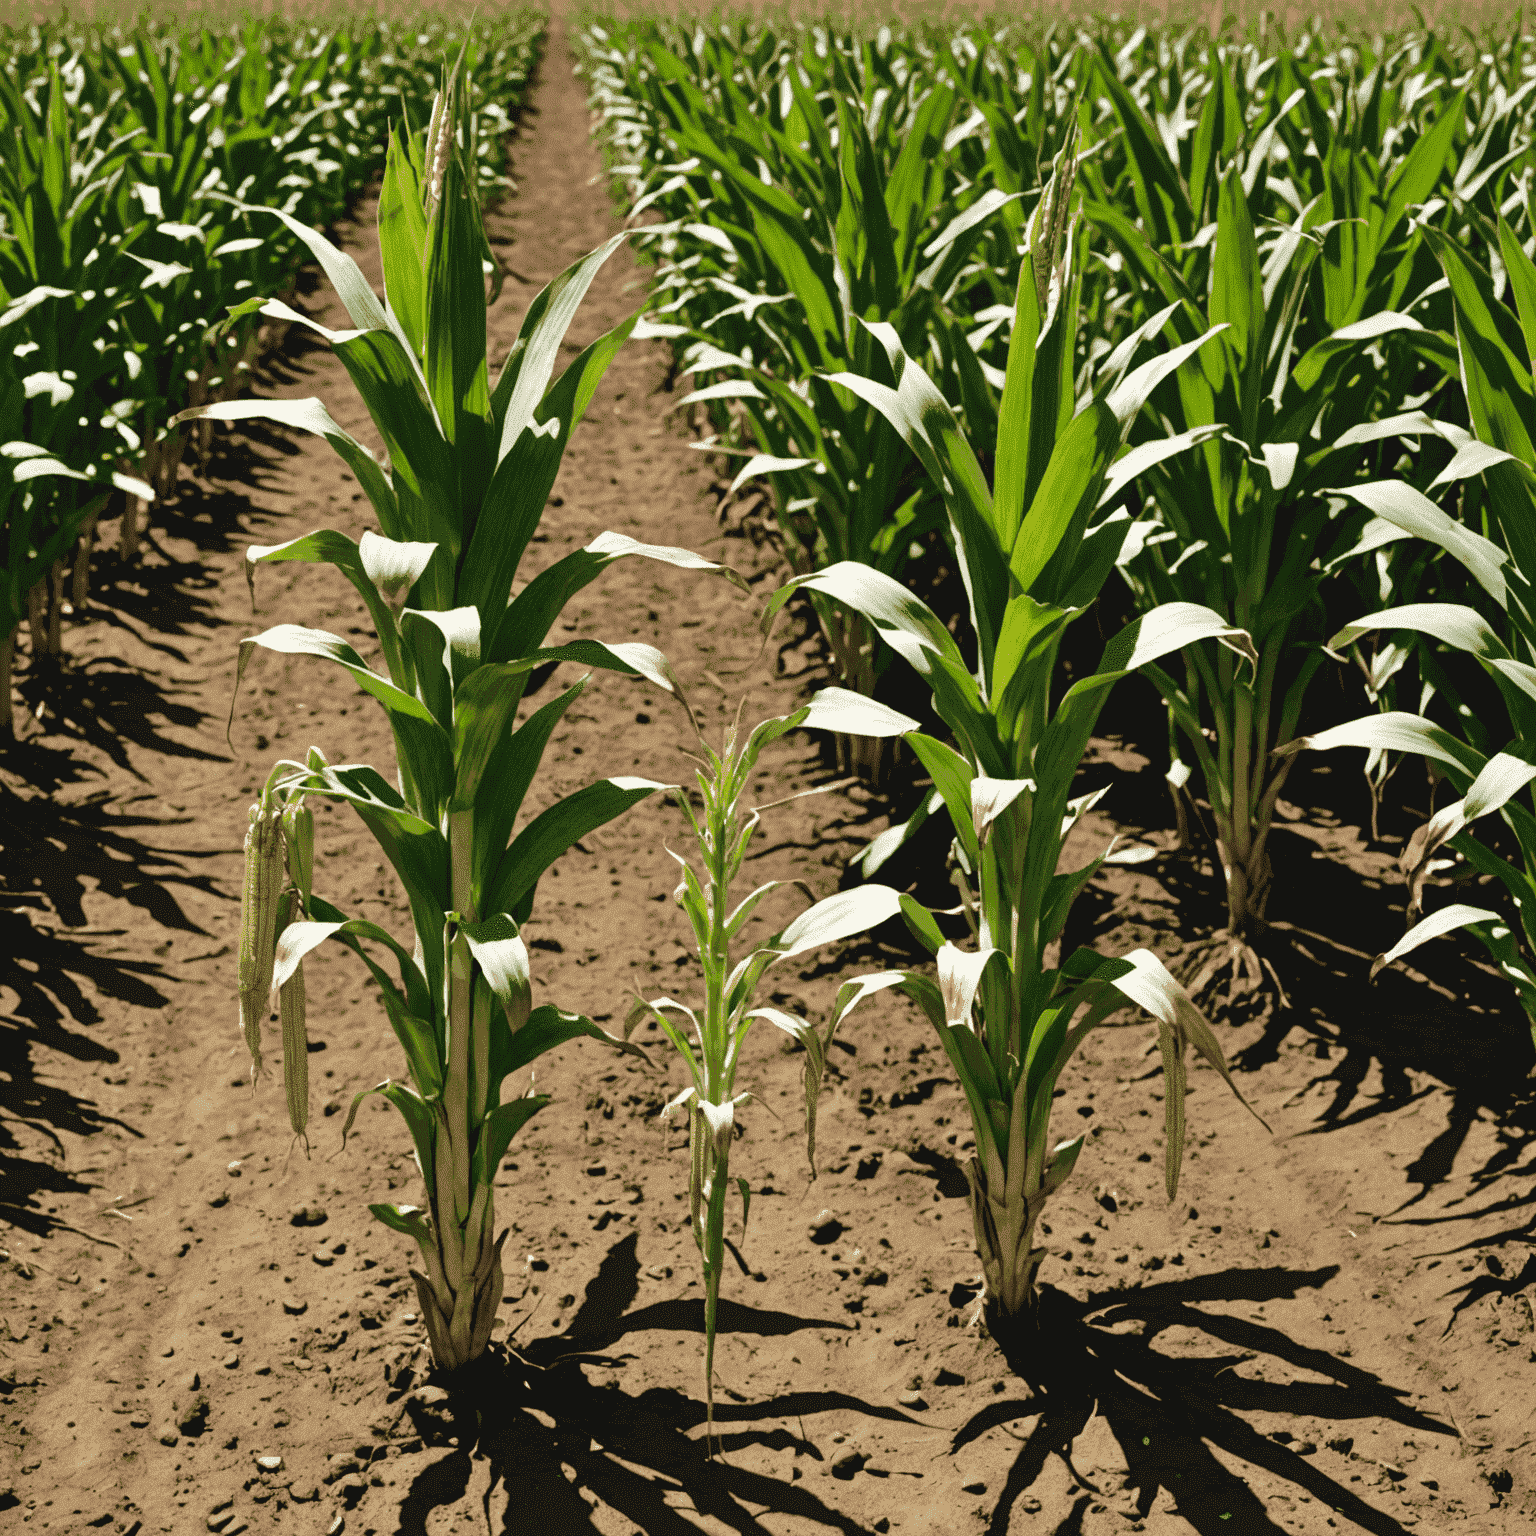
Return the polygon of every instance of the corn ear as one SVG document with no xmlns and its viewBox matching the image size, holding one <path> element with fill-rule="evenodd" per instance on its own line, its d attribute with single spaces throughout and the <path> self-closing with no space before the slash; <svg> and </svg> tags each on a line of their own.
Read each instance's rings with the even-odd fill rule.
<svg viewBox="0 0 1536 1536">
<path fill-rule="evenodd" d="M 314 851 L 314 815 L 301 798 L 288 802 L 283 811 L 281 821 L 286 853 L 286 863 L 289 883 L 298 896 L 297 911 L 290 910 L 286 921 L 308 916 L 313 883 Z"/>
<path fill-rule="evenodd" d="M 296 1136 L 304 1143 L 306 1156 L 309 1150 L 306 1132 L 309 1111 L 308 1052 L 304 970 L 302 960 L 288 981 L 284 983 L 279 992 L 279 1007 L 282 1032 L 282 1054 L 284 1085 L 291 1128 Z M 286 921 L 292 921 L 301 911 L 299 893 L 291 890 L 286 897 Z"/>
<path fill-rule="evenodd" d="M 264 800 L 250 807 L 250 824 L 246 836 L 238 967 L 239 1006 L 244 1039 L 251 1058 L 251 1072 L 253 1084 L 262 1071 L 261 1024 L 270 1004 L 279 913 L 283 900 L 284 859 L 280 809 Z"/>
</svg>

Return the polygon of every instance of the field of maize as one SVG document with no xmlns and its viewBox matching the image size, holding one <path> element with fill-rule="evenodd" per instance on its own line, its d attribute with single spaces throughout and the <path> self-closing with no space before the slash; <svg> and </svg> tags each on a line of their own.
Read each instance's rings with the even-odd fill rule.
<svg viewBox="0 0 1536 1536">
<path fill-rule="evenodd" d="M 1506 1533 L 1536 1521 L 1536 268 L 1536 47 L 1521 21 L 907 17 L 293 6 L 36 17 L 0 25 L 0 1085 L 0 1516 L 19 1530 L 598 1533 Z"/>
</svg>

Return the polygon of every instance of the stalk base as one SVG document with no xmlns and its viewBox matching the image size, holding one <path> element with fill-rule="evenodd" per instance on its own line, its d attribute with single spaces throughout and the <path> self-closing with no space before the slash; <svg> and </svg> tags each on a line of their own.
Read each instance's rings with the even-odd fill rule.
<svg viewBox="0 0 1536 1536">
<path fill-rule="evenodd" d="M 1047 1286 L 1035 1290 L 1024 1309 L 1007 1314 L 992 1300 L 985 1305 L 982 1315 L 986 1327 L 1012 1372 L 1039 1394 L 1069 1394 L 1081 1389 L 1091 1341 L 1081 1323 L 1080 1304 L 1053 1287 Z"/>
<path fill-rule="evenodd" d="M 1200 1007 L 1204 996 L 1215 988 L 1224 975 L 1228 977 L 1227 1009 L 1229 1016 L 1241 1011 L 1246 1022 L 1268 1020 L 1276 1011 L 1290 1008 L 1290 999 L 1273 964 L 1248 940 L 1224 930 L 1193 946 L 1186 954 L 1178 976 L 1193 1001 Z"/>
</svg>

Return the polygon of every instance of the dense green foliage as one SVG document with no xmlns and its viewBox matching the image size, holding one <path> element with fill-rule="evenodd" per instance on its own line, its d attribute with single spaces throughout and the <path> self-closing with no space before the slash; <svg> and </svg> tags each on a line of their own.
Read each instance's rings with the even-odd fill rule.
<svg viewBox="0 0 1536 1536">
<path fill-rule="evenodd" d="M 1521 31 L 1478 41 L 1420 30 L 1395 36 L 1159 33 L 1103 21 L 1076 30 L 934 24 L 905 31 L 742 21 L 589 23 L 585 62 L 620 185 L 656 256 L 651 330 L 672 339 L 715 431 L 705 445 L 745 460 L 730 489 L 763 475 L 773 486 L 772 524 L 797 575 L 769 604 L 809 598 L 844 681 L 869 693 L 893 654 L 927 683 L 944 732 L 905 735 L 932 788 L 910 822 L 881 836 L 862 859 L 871 874 L 942 804 L 954 829 L 950 864 L 974 947 L 962 950 L 909 895 L 902 910 L 939 969 L 866 978 L 863 993 L 898 985 L 925 1008 L 968 1099 L 976 1149 L 967 1169 L 988 1314 L 1006 1348 L 1036 1296 L 1038 1216 L 1082 1147 L 1049 1140 L 1051 1096 L 1060 1069 L 1093 1026 L 1128 995 L 1158 1018 L 1168 1081 L 1167 1188 L 1174 1190 L 1183 1142 L 1183 1049 L 1191 1041 L 1225 1074 L 1215 1035 L 1155 957 L 1060 950 L 1069 908 L 1104 860 L 1061 869 L 1065 838 L 1087 801 L 1072 798 L 1076 771 L 1112 684 L 1134 670 L 1153 682 L 1169 712 L 1170 784 L 1203 790 L 1227 887 L 1228 929 L 1191 982 L 1196 995 L 1224 965 L 1255 986 L 1272 876 L 1268 835 L 1333 629 L 1366 598 L 1406 603 L 1341 630 L 1376 712 L 1310 743 L 1366 745 L 1373 798 L 1403 751 L 1425 753 L 1465 795 L 1410 842 L 1411 921 L 1446 842 L 1486 881 L 1501 881 L 1522 917 L 1459 903 L 1426 917 L 1384 961 L 1453 926 L 1471 927 L 1536 1016 L 1536 821 L 1531 812 L 1532 617 L 1536 283 L 1529 197 L 1536 62 Z M 1140 616 L 1110 640 L 1096 671 L 1061 675 L 1060 641 L 1116 571 Z M 1479 656 L 1507 706 L 1516 739 L 1502 751 L 1456 681 L 1455 648 Z M 1470 823 L 1497 813 L 1515 834 L 1515 862 L 1476 841 Z M 930 607 L 942 571 L 961 576 L 964 609 Z M 1460 521 L 1424 499 L 1432 482 L 1457 488 Z"/>
<path fill-rule="evenodd" d="M 186 436 L 164 432 L 177 409 L 238 394 L 274 325 L 256 313 L 231 320 L 228 309 L 251 294 L 287 293 L 308 253 L 293 231 L 249 210 L 276 206 L 308 225 L 324 227 L 342 215 L 379 171 L 389 125 L 425 122 L 442 57 L 466 36 L 438 20 L 406 26 L 361 13 L 328 26 L 272 18 L 208 30 L 146 20 L 130 28 L 65 21 L 0 33 L 0 133 L 8 147 L 0 162 L 0 513 L 4 526 L 0 643 L 11 637 L 32 593 L 69 553 L 85 520 L 95 520 L 113 483 L 142 500 L 172 483 Z M 477 22 L 469 35 L 481 128 L 476 173 L 484 190 L 504 183 L 504 138 L 532 65 L 541 21 L 528 11 Z"/>
<path fill-rule="evenodd" d="M 1042 167 L 1069 139 L 1077 143 L 1081 260 L 1072 295 L 1075 335 L 1041 334 L 1061 355 L 1066 417 L 1084 410 L 1103 360 L 1150 334 L 1176 346 L 1216 336 L 1153 390 L 1128 428 L 1104 513 L 1123 505 L 1132 519 L 1116 558 L 1131 598 L 1145 613 L 1171 601 L 1199 602 L 1254 639 L 1256 668 L 1222 648 L 1196 647 L 1144 670 L 1170 709 L 1170 783 L 1204 791 L 1228 888 L 1230 943 L 1211 961 L 1259 977 L 1251 940 L 1262 932 L 1271 880 L 1268 832 L 1293 757 L 1278 751 L 1309 726 L 1308 688 L 1327 661 L 1321 642 L 1366 600 L 1463 593 L 1460 569 L 1393 532 L 1344 489 L 1393 473 L 1426 488 L 1476 427 L 1462 390 L 1457 321 L 1437 251 L 1463 248 L 1511 323 L 1494 221 L 1527 253 L 1536 60 L 1519 25 L 1486 39 L 1420 29 L 1370 38 L 1313 24 L 1288 34 L 1266 21 L 1246 33 L 1160 32 L 1109 21 L 1054 28 L 936 24 L 913 28 L 605 20 L 587 29 L 587 70 L 630 210 L 654 219 L 656 321 L 673 338 L 717 429 L 712 445 L 773 481 L 775 527 L 799 572 L 856 560 L 928 592 L 937 572 L 964 563 L 943 515 L 941 490 L 875 437 L 882 417 L 831 377 L 843 368 L 890 385 L 896 344 L 925 369 L 973 443 L 991 443 L 997 428 L 1025 228 L 1045 183 Z M 1419 634 L 1356 634 L 1353 655 L 1375 708 L 1455 709 L 1434 644 Z M 868 691 L 885 655 L 864 625 L 843 638 L 820 591 L 812 597 L 845 680 Z M 1397 754 L 1377 747 L 1365 766 L 1373 797 L 1391 774 Z M 992 485 L 1005 467 L 978 451 L 979 472 Z"/>
<path fill-rule="evenodd" d="M 131 510 L 172 484 L 189 431 L 257 416 L 323 436 L 356 476 L 378 523 L 358 540 L 321 528 L 248 557 L 333 565 L 365 600 L 383 660 L 377 672 L 339 635 L 283 623 L 241 643 L 239 673 L 257 648 L 329 662 L 387 711 L 396 777 L 313 750 L 275 767 L 251 818 L 240 972 L 242 1024 L 258 1068 L 266 1013 L 279 997 L 291 1125 L 306 1128 L 303 957 L 330 938 L 365 960 L 407 1065 L 377 1089 L 407 1120 L 427 1203 L 370 1208 L 419 1247 L 418 1294 L 437 1363 L 457 1368 L 484 1353 L 503 1285 L 492 1191 L 501 1157 L 546 1096 L 501 1097 L 514 1073 L 580 1036 L 635 1051 L 582 1014 L 534 1002 L 522 933 L 543 873 L 580 838 L 660 790 L 678 792 L 698 844 L 678 892 L 703 970 L 703 1001 L 641 1000 L 688 1067 L 689 1217 L 704 1269 L 708 1418 L 742 1045 L 763 1018 L 805 1049 L 807 1153 L 832 1032 L 863 999 L 897 987 L 925 1011 L 966 1096 L 975 1142 L 967 1170 L 988 1318 L 1013 1360 L 1038 1296 L 1038 1219 L 1085 1146 L 1050 1134 L 1057 1078 L 1089 1033 L 1130 1001 L 1154 1016 L 1165 1071 L 1165 1185 L 1178 1187 L 1190 1046 L 1232 1084 L 1220 1043 L 1194 1001 L 1223 965 L 1260 984 L 1273 816 L 1299 750 L 1364 747 L 1372 812 L 1403 755 L 1426 757 L 1460 795 L 1407 841 L 1409 931 L 1376 968 L 1455 928 L 1482 943 L 1536 1024 L 1536 163 L 1536 58 L 1520 30 L 1498 37 L 1174 32 L 1104 22 L 1072 28 L 589 21 L 579 45 L 615 178 L 654 267 L 649 304 L 556 370 L 569 324 L 617 236 L 535 296 L 499 378 L 490 377 L 485 317 L 502 279 L 481 220 L 543 23 L 524 11 L 454 28 L 357 17 L 328 28 L 278 20 L 217 30 L 60 24 L 0 35 L 0 503 L 0 689 L 21 617 L 56 634 L 66 564 L 116 491 Z M 688 551 L 603 533 L 524 583 L 518 579 L 570 437 L 619 347 L 640 335 L 670 339 L 712 430 L 701 446 L 741 461 L 729 493 L 763 480 L 791 576 L 765 610 L 808 601 L 845 689 L 700 752 L 699 800 L 646 778 L 601 779 L 526 817 L 547 744 L 587 681 L 525 709 L 533 671 L 568 661 L 678 688 L 662 652 L 637 643 L 545 645 L 564 604 L 620 557 L 738 578 Z M 1168 709 L 1169 780 L 1182 811 L 1202 790 L 1227 891 L 1227 931 L 1183 985 L 1147 949 L 1114 956 L 1067 944 L 1072 906 L 1115 850 L 1063 869 L 1069 836 L 1101 794 L 1079 795 L 1078 772 L 1113 688 L 1139 673 Z M 938 912 L 881 884 L 836 893 L 749 950 L 744 925 L 776 885 L 735 893 L 759 817 L 744 801 L 762 747 L 805 724 L 838 732 L 852 767 L 880 779 L 897 735 L 925 777 L 914 813 L 865 850 L 868 876 L 942 811 L 959 906 Z M 769 966 L 900 915 L 935 965 L 846 981 L 824 1026 L 756 1001 Z M 350 803 L 391 863 L 410 900 L 412 945 L 316 892 L 307 796 Z M 387 448 L 381 463 L 317 401 L 237 399 L 265 345 L 297 323 L 334 346 Z M 325 233 L 378 171 L 383 297 Z M 1345 657 L 1362 683 L 1360 719 L 1318 728 L 1313 681 Z M 299 265 L 321 265 L 356 329 L 326 331 L 291 302 Z M 1107 627 L 1097 663 L 1062 665 L 1064 636 L 1119 598 L 1134 618 Z M 924 726 L 873 700 L 893 661 L 929 692 Z M 1447 871 L 1482 894 L 1428 910 L 1431 877 Z"/>
</svg>

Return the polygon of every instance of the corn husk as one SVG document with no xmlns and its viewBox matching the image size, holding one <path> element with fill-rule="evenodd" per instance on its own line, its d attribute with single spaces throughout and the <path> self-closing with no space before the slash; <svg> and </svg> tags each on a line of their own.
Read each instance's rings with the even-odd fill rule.
<svg viewBox="0 0 1536 1536">
<path fill-rule="evenodd" d="M 262 1072 L 261 1025 L 270 1004 L 279 916 L 283 902 L 284 850 L 279 807 L 263 801 L 250 807 L 250 824 L 246 837 L 238 968 L 239 1007 L 244 1040 L 250 1055 L 253 1085 Z"/>
<path fill-rule="evenodd" d="M 309 1149 L 306 1132 L 309 1110 L 308 1050 L 304 970 L 302 960 L 290 978 L 281 987 L 279 993 L 279 1010 L 282 1033 L 282 1057 L 284 1085 L 291 1128 L 304 1145 L 307 1156 Z M 300 915 L 300 893 L 291 890 L 287 895 L 285 924 Z"/>
</svg>

